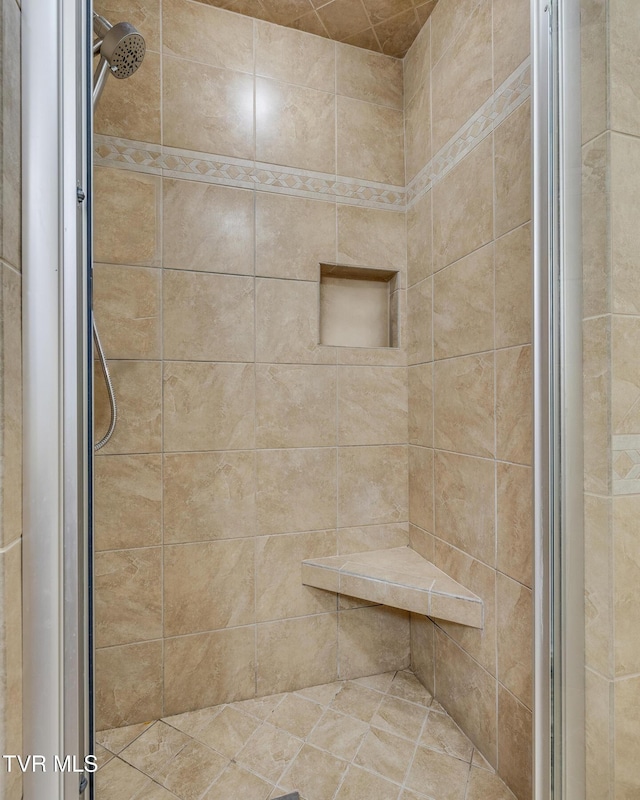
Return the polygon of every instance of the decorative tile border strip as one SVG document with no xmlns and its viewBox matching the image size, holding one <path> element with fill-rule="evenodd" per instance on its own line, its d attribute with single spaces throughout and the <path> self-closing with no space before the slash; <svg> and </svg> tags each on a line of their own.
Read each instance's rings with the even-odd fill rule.
<svg viewBox="0 0 640 800">
<path fill-rule="evenodd" d="M 235 187 L 268 191 L 373 208 L 402 211 L 411 206 L 489 135 L 501 122 L 529 97 L 531 92 L 530 59 L 526 59 L 406 187 L 402 187 L 225 156 L 198 152 L 100 135 L 95 135 L 94 154 L 96 166 L 108 166 L 171 177 L 184 178 Z"/>
<path fill-rule="evenodd" d="M 616 435 L 612 437 L 612 451 L 613 495 L 623 495 L 640 494 L 640 434 L 633 435 Z"/>
</svg>

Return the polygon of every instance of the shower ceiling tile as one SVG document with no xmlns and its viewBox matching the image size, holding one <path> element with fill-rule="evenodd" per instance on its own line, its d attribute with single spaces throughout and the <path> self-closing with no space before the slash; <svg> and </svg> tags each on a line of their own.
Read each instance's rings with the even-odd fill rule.
<svg viewBox="0 0 640 800">
<path fill-rule="evenodd" d="M 436 6 L 437 0 L 200 0 L 203 4 L 215 6 L 248 16 L 293 28 L 366 49 L 400 58 L 404 57 L 422 27 Z"/>
</svg>

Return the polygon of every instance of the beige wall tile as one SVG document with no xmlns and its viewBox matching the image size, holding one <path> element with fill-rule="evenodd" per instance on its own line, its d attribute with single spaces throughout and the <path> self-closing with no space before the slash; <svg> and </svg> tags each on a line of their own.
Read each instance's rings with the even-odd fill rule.
<svg viewBox="0 0 640 800">
<path fill-rule="evenodd" d="M 168 454 L 164 457 L 163 488 L 164 544 L 194 541 L 248 537 L 253 536 L 255 531 L 255 455 L 250 452 L 232 452 Z"/>
<path fill-rule="evenodd" d="M 433 364 L 422 364 L 409 367 L 408 372 L 408 413 L 409 443 L 426 447 L 433 446 Z"/>
<path fill-rule="evenodd" d="M 164 715 L 171 715 L 255 696 L 255 631 L 253 626 L 248 626 L 168 639 L 164 642 L 164 682 L 165 690 Z"/>
<path fill-rule="evenodd" d="M 185 148 L 202 152 L 246 158 L 254 158 L 254 132 L 253 109 L 254 82 L 251 75 L 165 56 L 163 62 L 163 144 L 173 147 Z M 194 96 L 199 98 L 198 104 L 191 101 Z M 215 114 L 210 113 L 210 109 L 215 109 Z"/>
<path fill-rule="evenodd" d="M 440 449 L 482 456 L 491 456 L 495 453 L 494 438 L 494 354 L 482 354 L 441 361 L 434 364 L 434 445 Z"/>
<path fill-rule="evenodd" d="M 338 448 L 338 526 L 343 527 L 367 524 L 378 524 L 405 521 L 408 513 L 407 460 L 407 446 L 374 446 L 372 447 L 348 447 Z"/>
<path fill-rule="evenodd" d="M 388 281 L 380 281 L 322 274 L 320 289 L 320 340 L 322 344 L 356 348 L 387 348 L 396 344 L 396 329 L 392 321 L 393 316 L 392 312 L 394 296 Z"/>
<path fill-rule="evenodd" d="M 336 452 L 334 448 L 317 448 L 313 449 L 268 450 L 257 452 L 257 534 L 267 534 L 327 529 L 336 527 Z"/>
<path fill-rule="evenodd" d="M 159 359 L 161 350 L 160 319 L 161 271 L 157 269 L 108 265 L 95 265 L 93 271 L 93 299 L 102 343 L 108 359 Z"/>
<path fill-rule="evenodd" d="M 434 555 L 435 538 L 433 534 L 418 527 L 412 522 L 409 523 L 409 543 L 411 548 L 428 561 L 433 561 Z"/>
<path fill-rule="evenodd" d="M 493 239 L 493 185 L 492 138 L 488 137 L 446 175 L 433 189 L 434 267 L 438 269 L 450 264 Z"/>
<path fill-rule="evenodd" d="M 610 4 L 609 18 L 610 42 L 608 51 L 610 59 L 610 83 L 611 127 L 616 130 L 635 135 L 640 135 L 640 78 L 637 72 L 637 50 L 635 45 L 640 35 L 640 14 L 637 4 L 631 0 L 616 0 Z"/>
<path fill-rule="evenodd" d="M 404 215 L 396 212 L 345 205 L 338 205 L 338 261 L 345 265 L 370 266 L 386 269 L 404 271 L 406 264 L 406 225 Z M 401 281 L 399 289 L 405 284 Z"/>
<path fill-rule="evenodd" d="M 427 277 L 433 272 L 432 259 L 432 194 L 430 190 L 418 200 L 407 212 L 407 251 L 408 285 L 411 286 Z"/>
<path fill-rule="evenodd" d="M 435 462 L 435 493 L 436 535 L 467 553 L 490 565 L 494 565 L 495 553 L 494 486 L 494 461 L 436 451 Z"/>
<path fill-rule="evenodd" d="M 375 32 L 383 52 L 388 55 L 399 58 L 404 55 L 419 32 L 420 26 L 415 17 L 415 11 L 410 8 L 394 16 L 389 18 L 375 26 Z"/>
<path fill-rule="evenodd" d="M 440 0 L 431 16 L 432 65 L 435 65 L 463 28 L 465 21 L 469 19 L 480 0 Z"/>
<path fill-rule="evenodd" d="M 530 7 L 527 0 L 493 0 L 493 66 L 494 86 L 496 90 L 522 62 L 526 59 L 530 52 Z"/>
<path fill-rule="evenodd" d="M 636 223 L 640 204 L 638 197 L 640 186 L 638 171 L 640 167 L 640 142 L 638 138 L 611 133 L 611 171 L 610 180 L 611 224 L 612 308 L 613 312 L 640 315 L 640 290 L 637 277 L 637 258 L 640 247 L 640 232 Z"/>
<path fill-rule="evenodd" d="M 197 271 L 251 275 L 254 271 L 254 195 L 251 191 L 193 181 L 165 179 L 163 181 L 163 264 L 165 268 L 199 270 Z"/>
<path fill-rule="evenodd" d="M 498 692 L 498 746 L 499 750 L 498 767 L 501 777 L 514 792 L 518 798 L 531 798 L 533 773 L 532 756 L 532 713 L 503 687 L 499 685 Z"/>
<path fill-rule="evenodd" d="M 335 173 L 335 99 L 333 94 L 304 87 L 295 86 L 264 78 L 256 78 L 256 157 L 259 161 L 327 173 Z"/>
<path fill-rule="evenodd" d="M 613 693 L 614 684 L 587 668 L 585 675 L 586 779 L 586 800 L 611 800 L 610 791 L 613 785 L 613 742 L 610 735 Z"/>
<path fill-rule="evenodd" d="M 611 433 L 611 317 L 601 317 L 583 321 L 583 367 L 584 373 L 583 390 L 584 440 L 585 491 L 602 494 L 609 494 L 611 477 L 610 473 L 611 455 L 610 451 Z"/>
<path fill-rule="evenodd" d="M 95 486 L 94 493 L 94 533 L 96 550 L 117 550 L 135 547 L 145 547 L 162 544 L 162 461 L 160 455 L 123 455 L 96 458 L 94 465 Z"/>
<path fill-rule="evenodd" d="M 0 599 L 2 607 L 0 614 L 0 688 L 2 695 L 4 708 L 0 721 L 0 734 L 5 752 L 13 754 L 22 753 L 22 588 L 21 584 L 22 576 L 21 543 L 16 543 L 0 555 Z M 20 773 L 11 775 L 3 775 L 0 779 L 0 789 L 8 800 L 18 800 L 22 797 Z"/>
<path fill-rule="evenodd" d="M 256 360 L 262 362 L 324 364 L 336 363 L 336 354 L 333 348 L 319 346 L 318 291 L 317 283 L 297 281 L 265 279 L 257 279 L 256 284 Z"/>
<path fill-rule="evenodd" d="M 195 363 L 166 362 L 164 366 L 164 407 L 165 411 L 164 446 L 165 451 L 250 449 L 254 447 L 254 412 L 255 396 L 254 367 L 248 364 Z"/>
<path fill-rule="evenodd" d="M 258 364 L 256 368 L 256 446 L 261 448 L 336 446 L 336 436 L 336 370 L 335 366 L 287 365 L 274 365 Z"/>
<path fill-rule="evenodd" d="M 163 645 L 161 641 L 155 641 L 96 650 L 96 727 L 100 730 L 158 719 L 163 715 L 163 668 L 162 659 Z"/>
<path fill-rule="evenodd" d="M 614 584 L 615 676 L 632 674 L 640 672 L 640 646 L 637 623 L 637 608 L 638 586 L 640 582 L 640 552 L 638 546 L 638 521 L 640 517 L 640 495 L 613 497 L 613 554 L 615 567 Z"/>
<path fill-rule="evenodd" d="M 608 32 L 606 23 L 605 4 L 601 2 L 584 2 L 583 6 L 581 28 L 581 47 L 582 95 L 581 99 L 582 117 L 582 142 L 589 142 L 608 127 L 608 102 L 607 98 L 609 74 L 607 63 Z"/>
<path fill-rule="evenodd" d="M 489 244 L 436 274 L 433 282 L 434 302 L 433 314 L 434 358 L 444 358 L 489 350 L 494 347 L 494 245 Z"/>
<path fill-rule="evenodd" d="M 476 10 L 470 14 L 465 27 L 439 61 L 433 66 L 432 77 L 433 107 L 439 111 L 433 117 L 433 152 L 437 152 L 473 114 L 491 94 L 493 89 L 492 72 L 492 5 L 490 0 L 480 0 Z"/>
<path fill-rule="evenodd" d="M 428 77 L 431 65 L 431 21 L 428 19 L 403 60 L 404 74 L 404 101 L 405 105 L 412 99 L 416 92 Z"/>
<path fill-rule="evenodd" d="M 332 593 L 302 585 L 300 580 L 301 562 L 305 559 L 335 555 L 337 551 L 337 535 L 335 531 L 313 531 L 313 532 L 260 537 L 256 546 L 256 614 L 258 622 L 297 617 L 336 610 L 336 597 Z"/>
<path fill-rule="evenodd" d="M 337 634 L 336 613 L 263 623 L 257 627 L 257 696 L 279 693 L 331 682 L 337 679 Z"/>
<path fill-rule="evenodd" d="M 533 706 L 533 614 L 532 591 L 498 572 L 497 579 L 498 679 L 508 689 L 530 710 Z"/>
<path fill-rule="evenodd" d="M 94 257 L 96 262 L 136 265 L 159 265 L 159 231 L 160 177 L 123 170 L 100 167 L 96 167 L 94 174 Z M 135 225 L 130 224 L 135 219 Z"/>
<path fill-rule="evenodd" d="M 336 46 L 336 89 L 338 94 L 364 101 L 399 109 L 403 108 L 403 61 L 356 47 L 339 43 Z"/>
<path fill-rule="evenodd" d="M 161 143 L 161 56 L 154 52 L 147 52 L 139 69 L 126 80 L 107 80 L 95 114 L 95 133 L 157 144 Z M 124 18 L 129 19 L 128 13 Z"/>
<path fill-rule="evenodd" d="M 144 36 L 148 50 L 159 52 L 160 48 L 160 0 L 99 0 L 95 4 L 95 11 L 113 23 L 125 19 L 135 26 Z"/>
<path fill-rule="evenodd" d="M 502 350 L 496 353 L 496 451 L 499 459 L 518 463 L 530 464 L 532 459 L 532 379 L 531 346 Z"/>
<path fill-rule="evenodd" d="M 365 180 L 404 186 L 404 120 L 402 111 L 342 96 L 337 97 L 337 171 L 339 175 L 355 177 Z"/>
<path fill-rule="evenodd" d="M 254 283 L 253 278 L 168 270 L 163 275 L 163 354 L 166 359 L 201 361 L 254 361 Z"/>
<path fill-rule="evenodd" d="M 495 220 L 496 236 L 500 236 L 507 232 L 528 221 L 531 217 L 531 103 L 528 99 L 495 130 Z"/>
<path fill-rule="evenodd" d="M 585 663 L 587 667 L 599 671 L 602 676 L 614 677 L 614 607 L 615 599 L 612 592 L 611 579 L 613 567 L 612 526 L 612 504 L 611 499 L 585 495 L 584 505 L 585 609 Z"/>
<path fill-rule="evenodd" d="M 429 532 L 434 532 L 434 492 L 433 488 L 434 470 L 433 461 L 434 457 L 433 450 L 423 447 L 409 446 L 409 519 L 411 523 Z"/>
<path fill-rule="evenodd" d="M 408 104 L 405 111 L 406 182 L 411 181 L 429 162 L 433 153 L 431 107 L 432 100 L 430 92 L 430 81 L 425 81 Z"/>
<path fill-rule="evenodd" d="M 115 361 L 108 364 L 118 403 L 118 423 L 112 438 L 102 451 L 103 454 L 134 453 L 146 453 L 159 452 L 161 448 L 161 424 L 162 420 L 161 375 L 162 366 L 159 362 L 139 361 Z M 99 367 L 95 365 L 94 425 L 96 439 L 101 438 L 108 429 L 110 417 L 108 398 L 102 374 Z"/>
<path fill-rule="evenodd" d="M 256 22 L 255 27 L 256 61 L 255 65 L 256 75 L 303 86 L 327 92 L 335 92 L 335 44 L 327 39 L 302 33 L 268 23 Z"/>
<path fill-rule="evenodd" d="M 332 202 L 318 201 L 267 192 L 257 192 L 256 197 L 256 273 L 261 276 L 312 281 L 318 281 L 320 263 L 333 263 L 336 259 L 336 205 Z"/>
<path fill-rule="evenodd" d="M 432 316 L 432 302 L 433 290 L 432 279 L 429 278 L 407 289 L 407 356 L 409 365 L 413 365 L 432 361 L 433 357 Z"/>
<path fill-rule="evenodd" d="M 496 267 L 495 272 L 495 301 L 496 347 L 505 347 L 529 343 L 532 339 L 532 261 L 530 224 L 526 224 L 496 241 L 495 246 Z"/>
<path fill-rule="evenodd" d="M 95 559 L 94 585 L 96 618 L 95 635 L 97 648 L 162 638 L 162 552 L 160 547 L 98 552 Z"/>
<path fill-rule="evenodd" d="M 340 445 L 395 444 L 404 444 L 407 440 L 407 374 L 405 368 L 387 367 L 354 367 L 340 366 L 338 370 L 338 441 Z"/>
<path fill-rule="evenodd" d="M 162 8 L 163 34 L 163 53 L 205 63 L 216 67 L 252 73 L 253 69 L 253 22 L 248 18 L 200 3 L 194 3 L 187 0 L 163 0 Z"/>
<path fill-rule="evenodd" d="M 583 285 L 583 317 L 586 318 L 606 313 L 610 310 L 610 276 L 611 272 L 610 243 L 610 216 L 608 208 L 610 138 L 609 134 L 605 134 L 583 146 L 582 153 L 582 263 Z"/>
<path fill-rule="evenodd" d="M 511 464 L 498 463 L 496 468 L 497 494 L 497 566 L 500 571 L 531 588 L 533 584 L 533 513 L 532 472 L 530 467 Z"/>
<path fill-rule="evenodd" d="M 164 548 L 164 631 L 166 637 L 251 624 L 255 619 L 254 542 L 247 539 L 237 539 L 224 541 L 168 546 Z"/>
<path fill-rule="evenodd" d="M 21 14 L 19 4 L 3 3 L 1 40 L 2 60 L 2 97 L 0 103 L 2 122 L 2 153 L 0 157 L 0 195 L 2 199 L 2 214 L 0 218 L 0 253 L 5 260 L 20 271 L 21 265 L 21 196 L 22 192 L 21 159 L 21 56 L 20 52 L 21 32 Z"/>
<path fill-rule="evenodd" d="M 616 711 L 614 732 L 615 740 L 615 799 L 630 800 L 638 793 L 640 787 L 640 778 L 637 767 L 637 755 L 640 742 L 636 713 L 640 699 L 640 680 L 637 676 L 615 683 L 615 707 Z"/>
<path fill-rule="evenodd" d="M 432 620 L 421 615 L 411 614 L 411 668 L 422 684 L 433 694 L 435 690 L 435 657 L 434 636 L 435 626 Z"/>
<path fill-rule="evenodd" d="M 338 624 L 339 678 L 346 679 L 406 668 L 410 662 L 410 632 L 409 613 L 384 606 L 378 606 L 339 612 Z"/>
<path fill-rule="evenodd" d="M 435 632 L 436 645 L 435 652 L 437 682 L 436 689 L 436 698 L 459 723 L 466 734 L 492 765 L 496 765 L 498 749 L 496 717 L 496 680 L 460 648 L 445 634 L 436 627 Z"/>
<path fill-rule="evenodd" d="M 358 553 L 366 551 L 404 546 L 408 545 L 409 541 L 406 523 L 391 523 L 393 524 L 345 528 L 338 529 L 338 554 Z"/>
</svg>

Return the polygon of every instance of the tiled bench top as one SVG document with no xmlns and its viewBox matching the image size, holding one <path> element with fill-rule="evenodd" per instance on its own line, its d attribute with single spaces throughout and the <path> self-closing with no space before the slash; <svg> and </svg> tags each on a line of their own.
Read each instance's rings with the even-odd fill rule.
<svg viewBox="0 0 640 800">
<path fill-rule="evenodd" d="M 483 628 L 483 603 L 481 599 L 409 547 L 398 547 L 389 549 L 306 560 L 302 562 L 302 583 L 306 585 L 338 593 L 477 628 Z"/>
</svg>

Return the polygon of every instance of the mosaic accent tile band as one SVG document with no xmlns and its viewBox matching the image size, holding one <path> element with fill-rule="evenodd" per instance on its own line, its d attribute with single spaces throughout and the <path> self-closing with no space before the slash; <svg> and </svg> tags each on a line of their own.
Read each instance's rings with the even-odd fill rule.
<svg viewBox="0 0 640 800">
<path fill-rule="evenodd" d="M 625 495 L 640 494 L 640 434 L 633 435 L 617 435 L 612 437 L 613 489 L 614 495 Z"/>
<path fill-rule="evenodd" d="M 373 208 L 402 211 L 414 204 L 493 131 L 508 116 L 531 95 L 530 59 L 526 59 L 406 187 L 384 184 L 226 156 L 197 152 L 100 135 L 95 136 L 94 147 L 95 165 L 117 167 L 169 177 L 184 178 L 217 184 L 293 195 Z"/>
</svg>

